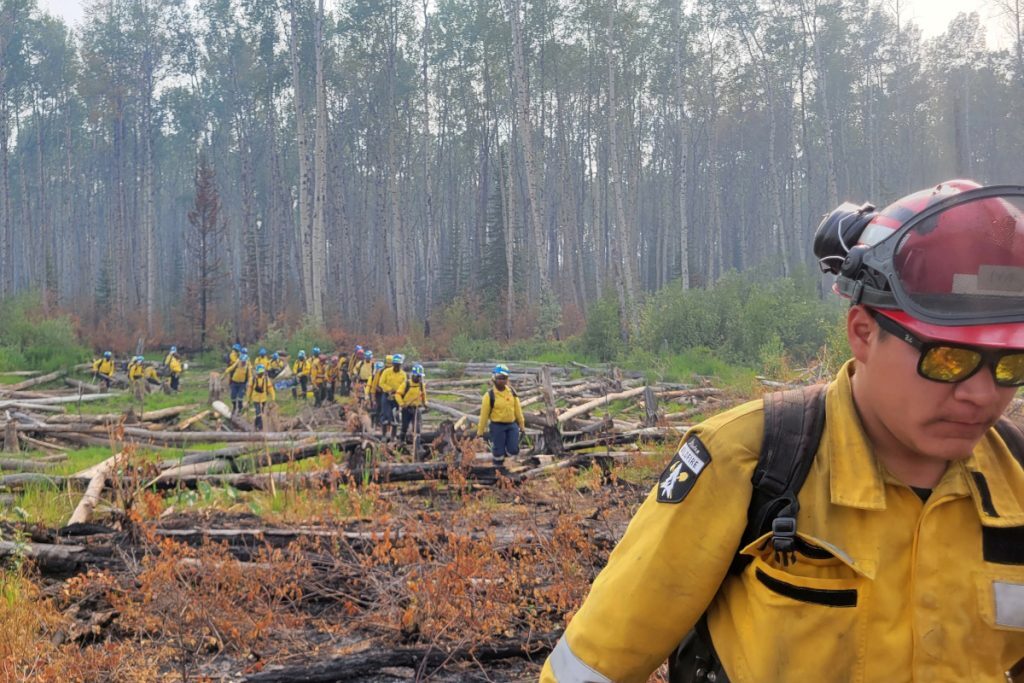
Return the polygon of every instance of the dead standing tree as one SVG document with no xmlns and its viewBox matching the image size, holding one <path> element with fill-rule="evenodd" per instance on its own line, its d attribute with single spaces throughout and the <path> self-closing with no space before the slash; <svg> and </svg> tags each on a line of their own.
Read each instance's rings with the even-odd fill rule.
<svg viewBox="0 0 1024 683">
<path fill-rule="evenodd" d="M 226 231 L 226 222 L 221 216 L 221 204 L 215 181 L 215 173 L 205 156 L 201 154 L 198 161 L 195 177 L 195 196 L 193 208 L 188 214 L 190 228 L 188 242 L 191 276 L 187 289 L 188 298 L 193 305 L 188 307 L 200 333 L 200 348 L 205 349 L 209 308 L 215 299 L 219 283 L 225 276 L 221 254 L 221 244 Z"/>
</svg>

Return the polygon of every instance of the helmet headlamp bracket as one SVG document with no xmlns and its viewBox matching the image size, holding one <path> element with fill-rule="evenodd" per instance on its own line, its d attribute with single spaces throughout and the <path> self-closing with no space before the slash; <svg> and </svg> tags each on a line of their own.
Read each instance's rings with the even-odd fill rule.
<svg viewBox="0 0 1024 683">
<path fill-rule="evenodd" d="M 844 268 L 846 258 L 853 249 L 865 228 L 877 215 L 876 208 L 872 203 L 865 203 L 859 206 L 851 202 L 844 202 L 823 219 L 816 230 L 813 243 L 813 252 L 818 259 L 821 271 L 837 274 Z"/>
</svg>

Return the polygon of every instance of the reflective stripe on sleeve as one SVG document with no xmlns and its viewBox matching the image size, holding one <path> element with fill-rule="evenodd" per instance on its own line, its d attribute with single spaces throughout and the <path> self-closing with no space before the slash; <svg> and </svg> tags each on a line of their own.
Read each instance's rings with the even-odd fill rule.
<svg viewBox="0 0 1024 683">
<path fill-rule="evenodd" d="M 613 683 L 613 681 L 593 669 L 574 654 L 563 636 L 558 642 L 551 655 L 549 660 L 552 672 L 559 683 Z"/>
</svg>

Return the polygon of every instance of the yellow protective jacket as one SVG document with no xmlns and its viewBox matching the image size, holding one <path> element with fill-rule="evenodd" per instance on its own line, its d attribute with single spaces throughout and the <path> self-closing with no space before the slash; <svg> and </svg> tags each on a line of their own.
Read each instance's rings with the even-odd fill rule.
<svg viewBox="0 0 1024 683">
<path fill-rule="evenodd" d="M 308 376 L 311 369 L 311 361 L 308 359 L 296 359 L 292 367 L 292 370 L 296 377 Z"/>
<path fill-rule="evenodd" d="M 381 391 L 387 394 L 393 394 L 400 389 L 406 380 L 406 373 L 401 369 L 396 371 L 390 366 L 383 369 L 376 380 L 376 387 Z"/>
<path fill-rule="evenodd" d="M 349 371 L 349 359 L 347 355 L 340 355 L 337 366 L 339 374 L 339 377 L 348 375 Z"/>
<path fill-rule="evenodd" d="M 239 351 L 231 350 L 229 354 L 229 364 L 233 364 L 239 359 L 240 355 Z"/>
<path fill-rule="evenodd" d="M 367 384 L 367 388 L 366 390 L 368 394 L 373 393 L 378 390 L 378 386 L 381 375 L 385 369 L 381 369 L 373 372 L 370 379 Z"/>
<path fill-rule="evenodd" d="M 327 380 L 325 366 L 318 358 L 312 361 L 310 365 L 310 380 L 313 385 L 319 385 L 324 384 Z"/>
<path fill-rule="evenodd" d="M 109 377 L 113 376 L 115 369 L 115 365 L 113 359 L 106 359 L 101 357 L 101 358 L 94 360 L 92 367 L 94 372 Z"/>
<path fill-rule="evenodd" d="M 231 382 L 248 382 L 252 376 L 252 366 L 247 362 L 243 362 L 240 360 L 236 360 L 228 366 L 225 372 Z"/>
<path fill-rule="evenodd" d="M 181 359 L 175 354 L 168 354 L 164 362 L 168 369 L 172 374 L 181 374 L 183 369 Z"/>
<path fill-rule="evenodd" d="M 503 392 L 493 388 L 483 395 L 477 431 L 478 436 L 483 436 L 490 421 L 505 423 L 518 422 L 520 429 L 525 429 L 525 420 L 518 395 L 507 385 Z M 491 397 L 492 393 L 494 397 L 494 406 L 491 405 Z"/>
<path fill-rule="evenodd" d="M 269 370 L 271 366 L 271 356 L 257 356 L 254 363 L 254 367 L 262 364 L 265 368 Z"/>
<path fill-rule="evenodd" d="M 127 373 L 130 380 L 135 380 L 143 378 L 145 366 L 141 363 L 133 361 L 128 364 Z"/>
<path fill-rule="evenodd" d="M 361 363 L 361 365 L 357 364 L 357 376 L 359 380 L 367 382 L 373 378 L 373 360 L 368 361 L 364 359 Z"/>
<path fill-rule="evenodd" d="M 422 379 L 417 383 L 407 379 L 395 394 L 396 401 L 400 407 L 425 407 L 427 403 L 427 397 L 425 383 Z"/>
<path fill-rule="evenodd" d="M 146 381 L 156 384 L 160 384 L 161 380 L 158 373 L 156 368 L 150 365 L 151 366 L 143 366 L 143 376 Z"/>
<path fill-rule="evenodd" d="M 248 387 L 246 395 L 247 400 L 253 403 L 258 403 L 262 404 L 271 401 L 276 400 L 276 394 L 273 382 L 266 373 L 259 375 L 255 375 Z"/>
<path fill-rule="evenodd" d="M 337 365 L 329 362 L 324 364 L 324 372 L 326 377 L 326 381 L 331 382 L 335 382 L 338 378 L 338 369 Z"/>
<path fill-rule="evenodd" d="M 271 359 L 270 363 L 268 367 L 268 374 L 271 370 L 276 371 L 275 374 L 278 374 L 282 371 L 287 367 L 287 362 L 283 359 L 279 358 L 280 359 L 276 360 Z"/>
<path fill-rule="evenodd" d="M 851 397 L 852 364 L 847 364 L 827 390 L 825 430 L 811 471 L 799 494 L 798 533 L 807 544 L 791 566 L 782 565 L 760 538 L 742 551 L 754 560 L 735 576 L 727 573 L 744 530 L 764 425 L 762 401 L 754 401 L 717 416 L 690 430 L 670 466 L 634 518 L 541 672 L 542 682 L 643 682 L 665 659 L 706 610 L 712 641 L 731 683 L 879 683 L 893 681 L 998 681 L 1024 654 L 1024 472 L 993 429 L 977 446 L 969 458 L 951 463 L 925 504 L 913 490 L 890 475 L 875 458 Z M 659 502 L 659 492 L 671 494 L 678 502 Z"/>
</svg>

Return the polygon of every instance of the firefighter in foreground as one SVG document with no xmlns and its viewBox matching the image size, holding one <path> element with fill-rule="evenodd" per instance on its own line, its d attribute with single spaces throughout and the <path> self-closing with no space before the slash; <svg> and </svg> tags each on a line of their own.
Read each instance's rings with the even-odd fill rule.
<svg viewBox="0 0 1024 683">
<path fill-rule="evenodd" d="M 643 681 L 673 652 L 671 680 L 782 683 L 1016 681 L 1024 667 L 1024 479 L 1014 428 L 992 429 L 1024 379 L 1024 187 L 981 188 L 969 181 L 953 181 L 906 197 L 877 214 L 871 205 L 843 204 L 820 224 L 814 248 L 823 268 L 837 274 L 836 291 L 852 300 L 845 324 L 853 357 L 824 392 L 824 429 L 808 450 L 813 460 L 799 491 L 788 487 L 767 533 L 743 545 L 751 500 L 767 483 L 752 484 L 766 435 L 783 433 L 766 420 L 760 400 L 726 411 L 691 430 L 630 525 L 543 668 L 542 681 L 574 682 Z"/>
<path fill-rule="evenodd" d="M 268 376 L 265 365 L 260 364 L 255 367 L 255 373 L 248 387 L 246 400 L 253 405 L 255 413 L 254 426 L 260 432 L 263 428 L 263 415 L 268 403 L 276 400 L 276 394 L 272 378 Z"/>
<path fill-rule="evenodd" d="M 519 442 L 521 434 L 525 429 L 525 420 L 518 395 L 508 384 L 510 373 L 506 365 L 497 365 L 492 372 L 493 388 L 483 395 L 477 431 L 478 436 L 482 437 L 489 433 L 494 464 L 501 468 L 507 455 L 515 456 L 519 454 Z"/>
</svg>

